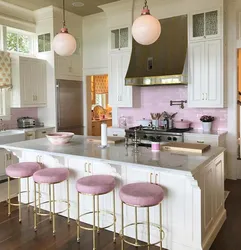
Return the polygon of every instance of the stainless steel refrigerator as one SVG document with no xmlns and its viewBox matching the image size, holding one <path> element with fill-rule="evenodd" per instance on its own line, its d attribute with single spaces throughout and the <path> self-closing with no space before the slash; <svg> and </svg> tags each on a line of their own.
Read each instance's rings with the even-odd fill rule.
<svg viewBox="0 0 241 250">
<path fill-rule="evenodd" d="M 56 104 L 57 110 L 57 132 L 72 132 L 78 135 L 83 135 L 84 131 L 83 122 L 83 85 L 81 81 L 63 80 L 57 80 L 56 83 L 57 105 Z"/>
</svg>

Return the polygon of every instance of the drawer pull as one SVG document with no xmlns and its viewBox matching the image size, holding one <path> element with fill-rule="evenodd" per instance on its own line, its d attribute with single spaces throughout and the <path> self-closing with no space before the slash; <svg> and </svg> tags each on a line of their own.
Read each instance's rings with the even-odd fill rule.
<svg viewBox="0 0 241 250">
<path fill-rule="evenodd" d="M 84 164 L 85 172 L 89 172 L 87 170 L 87 163 Z"/>
<path fill-rule="evenodd" d="M 118 136 L 118 134 L 113 134 L 113 136 Z"/>
<path fill-rule="evenodd" d="M 44 131 L 43 130 L 42 134 L 46 134 L 48 132 Z"/>
<path fill-rule="evenodd" d="M 155 177 L 155 184 L 157 184 L 157 180 L 158 174 L 156 174 Z"/>
<path fill-rule="evenodd" d="M 88 166 L 88 171 L 91 175 L 91 163 L 89 163 Z"/>
<path fill-rule="evenodd" d="M 203 144 L 205 142 L 203 141 L 197 141 L 197 143 Z"/>
<path fill-rule="evenodd" d="M 153 173 L 151 173 L 150 176 L 150 183 L 152 183 L 152 179 Z"/>
</svg>

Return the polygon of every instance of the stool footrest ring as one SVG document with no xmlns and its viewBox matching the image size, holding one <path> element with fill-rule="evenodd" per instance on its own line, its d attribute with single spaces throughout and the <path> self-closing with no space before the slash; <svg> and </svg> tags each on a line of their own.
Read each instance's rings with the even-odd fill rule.
<svg viewBox="0 0 241 250">
<path fill-rule="evenodd" d="M 157 242 L 148 244 L 149 243 L 144 244 L 140 244 L 134 243 L 126 239 L 126 236 L 123 235 L 123 231 L 121 230 L 119 233 L 122 240 L 126 243 L 135 247 L 143 247 L 154 246 L 162 242 L 165 236 L 165 233 L 160 226 L 160 225 L 154 223 L 150 223 L 150 226 L 157 228 L 159 230 L 161 230 L 162 234 L 162 238 L 158 241 Z M 147 222 L 140 222 L 136 223 L 132 223 L 128 224 L 122 228 L 125 229 L 129 227 L 134 226 L 137 224 L 138 225 L 147 225 Z M 135 240 L 134 238 L 133 240 Z"/>
<path fill-rule="evenodd" d="M 41 203 L 37 205 L 36 208 L 38 211 L 39 207 L 38 205 L 40 205 L 40 206 L 44 204 L 54 203 L 52 202 L 56 201 L 55 202 L 65 203 L 67 206 L 67 208 L 63 210 L 59 211 L 55 213 L 51 212 L 53 214 L 60 214 L 68 210 L 70 206 L 70 203 L 68 201 L 62 200 L 53 200 L 49 201 L 46 201 Z M 45 216 L 49 216 L 49 211 L 48 213 L 44 213 L 36 212 L 34 209 L 34 213 L 38 214 L 36 215 Z"/>
<path fill-rule="evenodd" d="M 93 231 L 93 227 L 89 228 L 91 227 L 85 227 L 81 225 L 80 224 L 80 218 L 90 214 L 93 214 L 93 211 L 89 212 L 87 212 L 80 215 L 78 219 L 78 220 L 76 220 L 77 225 L 82 229 L 90 231 Z M 114 225 L 116 221 L 116 216 L 114 215 L 115 214 L 109 211 L 105 211 L 101 210 L 100 209 L 99 214 L 108 214 L 112 216 L 114 218 L 113 223 L 104 227 L 100 227 L 100 229 L 106 229 Z M 95 231 L 96 231 L 99 229 L 96 227 Z M 99 211 L 94 212 L 97 214 L 98 212 Z"/>
</svg>

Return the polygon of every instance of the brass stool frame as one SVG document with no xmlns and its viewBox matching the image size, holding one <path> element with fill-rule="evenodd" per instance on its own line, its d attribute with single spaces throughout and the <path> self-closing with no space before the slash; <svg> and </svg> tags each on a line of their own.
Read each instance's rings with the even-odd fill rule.
<svg viewBox="0 0 241 250">
<path fill-rule="evenodd" d="M 37 215 L 42 216 L 49 216 L 49 220 L 53 222 L 53 236 L 55 236 L 56 230 L 56 215 L 60 214 L 66 211 L 68 211 L 67 222 L 68 226 L 70 223 L 70 214 L 69 207 L 70 209 L 69 194 L 69 179 L 63 181 L 55 183 L 48 184 L 48 183 L 38 183 L 34 182 L 34 227 L 35 233 L 37 230 L 37 225 L 41 223 L 37 223 Z M 66 181 L 67 191 L 67 201 L 65 200 L 56 200 L 55 197 L 55 185 L 63 182 Z M 43 184 L 47 184 L 49 185 L 49 200 L 44 202 L 40 202 L 40 195 L 38 198 L 38 206 L 37 203 L 37 193 L 40 194 L 40 185 Z M 67 208 L 63 210 L 56 213 L 55 208 L 55 203 L 57 202 L 62 202 L 67 204 Z M 49 203 L 49 213 L 41 213 L 41 205 L 46 204 Z M 38 192 L 37 189 L 37 184 L 38 186 Z M 52 186 L 52 191 L 51 189 Z M 38 208 L 38 213 L 37 211 Z"/>
<path fill-rule="evenodd" d="M 159 204 L 160 214 L 160 223 L 159 225 L 150 222 L 150 218 L 149 209 L 154 206 L 147 207 L 139 206 L 135 206 L 127 204 L 121 201 L 121 230 L 119 234 L 120 234 L 121 242 L 121 250 L 124 250 L 124 243 L 126 243 L 132 246 L 137 247 L 148 247 L 149 250 L 151 245 L 152 246 L 156 245 L 160 242 L 160 250 L 162 250 L 162 242 L 165 236 L 165 234 L 162 228 L 162 210 L 161 203 L 157 204 L 158 206 Z M 128 224 L 124 226 L 124 204 L 127 206 L 134 207 L 135 211 L 135 222 L 133 223 Z M 147 234 L 148 240 L 146 244 L 139 244 L 138 241 L 138 225 L 147 225 Z M 124 229 L 130 227 L 135 225 L 135 243 L 132 242 L 126 239 L 124 233 Z M 152 226 L 159 229 L 160 235 L 160 240 L 154 243 L 150 243 L 150 226 Z M 137 217 L 137 211 L 138 207 L 141 208 L 146 208 L 147 216 L 147 222 L 138 222 Z"/>
<path fill-rule="evenodd" d="M 30 202 L 29 192 L 30 194 L 29 185 L 29 178 L 33 177 L 32 176 L 26 177 L 9 177 L 8 175 L 8 196 L 7 200 L 8 206 L 8 216 L 12 215 L 11 214 L 11 206 L 14 206 L 19 207 L 19 223 L 23 222 L 22 221 L 22 216 L 21 211 L 22 205 L 28 206 L 35 201 Z M 19 197 L 19 202 L 17 203 L 12 203 L 11 200 L 12 199 L 10 193 L 11 186 L 10 183 L 11 179 L 17 179 L 18 181 L 18 193 L 16 193 Z M 25 191 L 21 191 L 21 179 L 27 179 L 27 190 Z M 27 198 L 28 202 L 24 204 L 21 204 L 21 194 L 24 194 L 22 193 L 27 193 Z M 39 197 L 41 196 L 39 193 Z"/>
<path fill-rule="evenodd" d="M 80 240 L 80 228 L 85 230 L 92 231 L 93 231 L 93 250 L 96 250 L 96 230 L 98 234 L 100 233 L 100 229 L 104 229 L 114 226 L 113 239 L 114 244 L 116 241 L 116 220 L 115 201 L 115 189 L 113 189 L 113 191 L 98 195 L 92 195 L 84 193 L 78 192 L 77 195 L 77 199 L 78 205 L 77 203 L 78 210 L 77 221 L 76 219 L 77 227 L 77 241 L 79 244 Z M 101 196 L 112 192 L 113 194 L 113 213 L 108 211 L 101 211 L 99 208 L 99 196 Z M 84 195 L 92 196 L 93 200 L 93 211 L 82 214 L 80 214 L 80 205 L 79 207 L 80 201 L 80 196 L 81 194 Z M 113 215 L 113 223 L 107 226 L 100 228 L 99 223 L 99 216 L 101 213 L 110 214 L 112 217 Z M 93 228 L 81 226 L 80 223 L 80 218 L 89 214 L 93 214 Z M 97 212 L 97 228 L 96 225 L 96 220 L 95 215 Z M 97 207 L 96 206 L 96 202 L 95 197 L 97 200 Z"/>
</svg>

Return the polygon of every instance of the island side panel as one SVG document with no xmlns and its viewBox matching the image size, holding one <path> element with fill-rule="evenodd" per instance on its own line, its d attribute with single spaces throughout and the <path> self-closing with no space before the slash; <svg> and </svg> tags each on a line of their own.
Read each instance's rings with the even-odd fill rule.
<svg viewBox="0 0 241 250">
<path fill-rule="evenodd" d="M 202 220 L 202 244 L 204 250 L 209 249 L 226 219 L 226 212 L 224 204 L 224 180 L 225 176 L 224 169 L 224 153 L 222 153 L 208 164 L 202 168 L 195 176 L 202 192 L 201 196 L 202 204 L 201 216 Z"/>
</svg>

